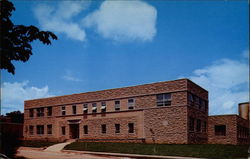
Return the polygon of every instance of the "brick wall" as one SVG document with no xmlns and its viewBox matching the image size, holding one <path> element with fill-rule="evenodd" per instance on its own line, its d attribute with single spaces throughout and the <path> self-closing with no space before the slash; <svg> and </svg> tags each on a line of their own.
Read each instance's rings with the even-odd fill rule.
<svg viewBox="0 0 250 159">
<path fill-rule="evenodd" d="M 211 144 L 237 144 L 237 116 L 235 115 L 220 115 L 216 116 L 209 116 L 208 119 L 208 143 Z M 226 125 L 226 135 L 224 136 L 216 136 L 215 133 L 215 125 Z"/>
<path fill-rule="evenodd" d="M 147 144 L 148 143 L 167 143 L 184 144 L 188 143 L 187 138 L 187 122 L 186 118 L 187 114 L 187 107 L 185 106 L 173 106 L 171 107 L 165 107 L 152 109 L 148 109 L 144 111 L 145 135 Z"/>
<path fill-rule="evenodd" d="M 89 102 L 95 102 L 103 100 L 108 100 L 118 98 L 126 98 L 130 97 L 147 95 L 151 94 L 155 94 L 165 92 L 173 92 L 185 90 L 187 89 L 187 79 L 182 79 L 178 80 L 162 82 L 161 82 L 136 86 L 113 89 L 105 90 L 100 91 L 83 93 L 70 95 L 61 96 L 48 98 L 31 100 L 25 101 L 25 108 L 37 107 L 44 106 L 60 105 L 76 103 Z"/>
<path fill-rule="evenodd" d="M 80 139 L 144 139 L 149 143 L 194 143 L 203 143 L 207 138 L 205 133 L 200 134 L 190 137 L 188 130 L 188 115 L 190 115 L 203 120 L 207 120 L 207 112 L 202 112 L 199 110 L 189 108 L 188 103 L 188 91 L 202 98 L 207 100 L 208 96 L 208 92 L 192 82 L 186 79 L 180 79 L 182 80 L 169 81 L 130 87 L 121 88 L 101 91 L 69 95 L 65 96 L 55 97 L 25 101 L 25 126 L 34 125 L 34 135 L 30 135 L 25 131 L 26 139 L 39 139 L 64 140 L 70 138 L 70 126 L 68 122 L 70 120 L 79 120 L 79 135 Z M 29 117 L 29 108 L 49 107 L 47 106 L 52 106 L 53 113 L 52 117 L 47 117 L 46 109 L 44 110 L 45 116 L 43 117 L 36 117 L 36 109 L 34 109 L 34 118 Z M 171 106 L 166 106 L 162 107 L 156 106 L 156 94 L 160 93 L 171 93 Z M 36 135 L 36 125 L 44 125 L 44 135 Z M 134 98 L 135 103 L 133 111 L 128 109 L 128 99 Z M 134 123 L 135 129 L 135 133 L 128 133 L 128 123 Z M 53 135 L 47 135 L 47 124 L 53 124 Z M 106 113 L 101 113 L 101 102 L 106 101 Z M 120 100 L 120 110 L 115 112 L 115 101 Z M 83 104 L 88 103 L 88 114 L 83 114 Z M 101 124 L 106 124 L 107 130 L 106 134 L 101 133 Z M 89 132 L 86 136 L 83 132 L 83 125 L 88 125 Z M 97 113 L 92 113 L 92 103 L 97 103 Z M 120 124 L 120 128 L 121 132 L 118 134 L 115 133 L 115 124 Z M 72 114 L 72 105 L 76 105 L 77 109 L 77 114 Z M 61 107 L 65 105 L 66 115 L 62 116 Z M 66 134 L 62 136 L 61 127 L 65 126 Z"/>
</svg>

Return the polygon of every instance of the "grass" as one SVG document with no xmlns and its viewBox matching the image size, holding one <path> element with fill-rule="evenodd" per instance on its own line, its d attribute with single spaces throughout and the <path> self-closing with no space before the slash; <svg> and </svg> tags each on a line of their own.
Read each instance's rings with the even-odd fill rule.
<svg viewBox="0 0 250 159">
<path fill-rule="evenodd" d="M 38 148 L 47 147 L 58 143 L 60 142 L 53 142 L 41 141 L 37 141 L 23 140 L 21 144 L 21 146 L 28 147 L 33 147 Z"/>
<path fill-rule="evenodd" d="M 63 149 L 71 150 L 86 151 L 110 152 L 119 153 L 137 154 L 154 155 L 176 156 L 197 157 L 217 159 L 247 158 L 248 154 L 248 145 L 243 146 L 237 145 L 213 145 L 209 144 L 199 145 L 180 145 L 158 144 L 150 144 L 128 143 L 110 143 L 92 142 L 94 143 L 88 142 L 75 142 L 68 145 Z"/>
</svg>

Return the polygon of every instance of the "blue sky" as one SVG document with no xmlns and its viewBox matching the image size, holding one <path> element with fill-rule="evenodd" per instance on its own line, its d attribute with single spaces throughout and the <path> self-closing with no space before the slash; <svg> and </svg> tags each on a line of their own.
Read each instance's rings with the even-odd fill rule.
<svg viewBox="0 0 250 159">
<path fill-rule="evenodd" d="M 33 42 L 33 54 L 27 63 L 15 62 L 16 70 L 15 76 L 2 70 L 2 113 L 18 110 L 23 110 L 23 100 L 30 99 L 107 89 L 162 81 L 173 80 L 179 78 L 189 78 L 209 91 L 210 101 L 210 114 L 237 113 L 237 103 L 249 101 L 248 95 L 249 37 L 248 4 L 247 0 L 237 1 L 141 1 L 137 0 L 127 1 L 54 1 L 12 1 L 17 9 L 13 14 L 12 19 L 15 24 L 35 25 L 41 29 L 54 32 L 60 38 L 47 47 L 39 42 Z"/>
</svg>

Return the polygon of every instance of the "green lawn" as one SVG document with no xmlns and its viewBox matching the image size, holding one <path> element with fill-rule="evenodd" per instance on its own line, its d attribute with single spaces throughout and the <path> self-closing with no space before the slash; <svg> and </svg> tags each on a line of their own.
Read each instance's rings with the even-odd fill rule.
<svg viewBox="0 0 250 159">
<path fill-rule="evenodd" d="M 66 146 L 65 149 L 70 150 L 88 151 L 109 152 L 125 153 L 134 154 L 141 154 L 156 155 L 175 156 L 198 157 L 210 158 L 219 159 L 242 158 L 247 158 L 248 154 L 248 146 L 221 145 L 211 145 L 207 144 L 201 145 L 180 145 L 158 144 L 150 144 L 128 143 L 101 143 L 75 142 L 71 144 Z"/>
<path fill-rule="evenodd" d="M 46 147 L 50 146 L 54 144 L 56 144 L 59 142 L 54 142 L 40 141 L 31 141 L 25 140 L 21 142 L 21 146 L 28 147 L 34 147 L 39 148 Z"/>
</svg>

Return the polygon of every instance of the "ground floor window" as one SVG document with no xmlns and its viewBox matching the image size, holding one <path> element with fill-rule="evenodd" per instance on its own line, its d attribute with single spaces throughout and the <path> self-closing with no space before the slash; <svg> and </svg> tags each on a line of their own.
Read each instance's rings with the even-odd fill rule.
<svg viewBox="0 0 250 159">
<path fill-rule="evenodd" d="M 201 120 L 199 119 L 197 119 L 196 130 L 196 132 L 201 132 Z"/>
<path fill-rule="evenodd" d="M 50 124 L 51 125 L 47 125 L 47 134 L 52 134 L 52 125 Z"/>
<path fill-rule="evenodd" d="M 128 126 L 128 132 L 130 133 L 134 133 L 134 123 L 129 123 Z"/>
<path fill-rule="evenodd" d="M 226 136 L 226 125 L 215 125 L 214 130 L 215 128 L 215 136 Z"/>
<path fill-rule="evenodd" d="M 203 123 L 203 130 L 201 131 L 206 132 L 207 132 L 207 122 L 205 120 Z"/>
<path fill-rule="evenodd" d="M 62 135 L 66 135 L 66 128 L 67 127 L 63 126 L 61 128 L 61 133 Z"/>
<path fill-rule="evenodd" d="M 115 133 L 120 133 L 120 124 L 115 124 Z"/>
<path fill-rule="evenodd" d="M 194 131 L 194 118 L 190 117 L 189 118 L 189 131 Z"/>
<path fill-rule="evenodd" d="M 37 134 L 40 135 L 44 134 L 44 125 L 37 125 Z"/>
<path fill-rule="evenodd" d="M 88 126 L 86 125 L 85 124 L 83 128 L 84 130 L 84 134 L 88 134 Z"/>
<path fill-rule="evenodd" d="M 30 125 L 29 128 L 29 134 L 32 135 L 34 134 L 34 126 Z"/>
<path fill-rule="evenodd" d="M 104 133 L 105 135 L 106 131 L 106 124 L 102 124 L 104 125 L 101 125 L 102 133 Z"/>
</svg>

